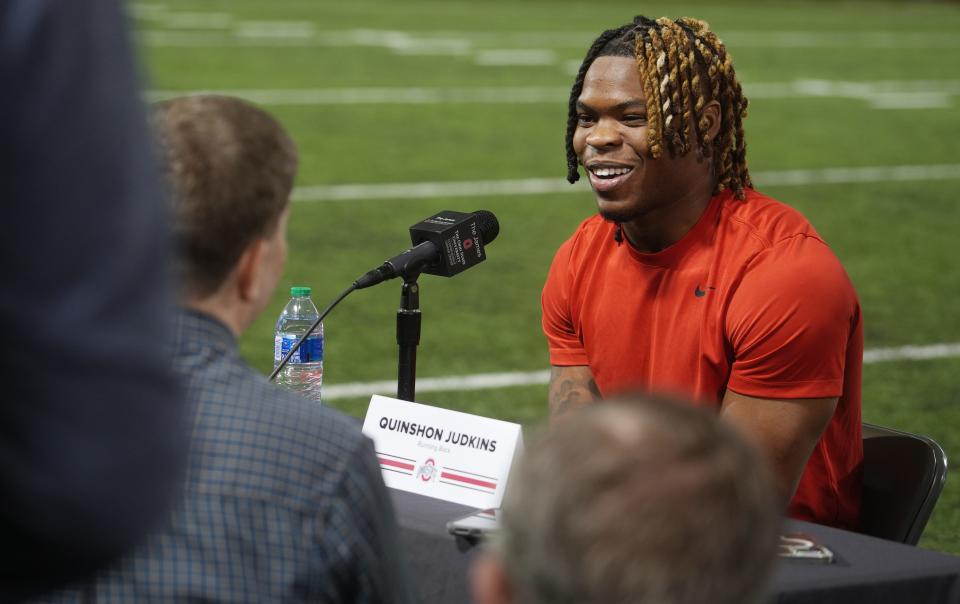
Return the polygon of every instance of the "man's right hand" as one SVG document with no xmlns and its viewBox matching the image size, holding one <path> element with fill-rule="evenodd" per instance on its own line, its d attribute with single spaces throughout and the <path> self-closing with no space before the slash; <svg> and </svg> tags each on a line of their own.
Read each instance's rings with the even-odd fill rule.
<svg viewBox="0 0 960 604">
<path fill-rule="evenodd" d="M 555 422 L 564 415 L 576 409 L 600 401 L 602 397 L 600 392 L 588 366 L 553 366 L 549 386 L 549 400 L 550 422 Z"/>
</svg>

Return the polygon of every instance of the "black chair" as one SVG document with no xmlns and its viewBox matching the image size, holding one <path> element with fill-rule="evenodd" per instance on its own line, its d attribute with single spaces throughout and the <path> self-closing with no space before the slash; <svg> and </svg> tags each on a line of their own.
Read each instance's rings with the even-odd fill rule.
<svg viewBox="0 0 960 604">
<path fill-rule="evenodd" d="M 860 533 L 913 545 L 917 544 L 945 483 L 947 470 L 946 456 L 939 444 L 927 437 L 863 423 L 864 462 Z"/>
</svg>

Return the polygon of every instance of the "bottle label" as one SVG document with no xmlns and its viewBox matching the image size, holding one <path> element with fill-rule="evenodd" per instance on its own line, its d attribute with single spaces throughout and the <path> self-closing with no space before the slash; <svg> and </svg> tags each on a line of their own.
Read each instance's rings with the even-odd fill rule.
<svg viewBox="0 0 960 604">
<path fill-rule="evenodd" d="M 324 351 L 324 340 L 323 336 L 315 334 L 308 337 L 292 356 L 288 362 L 290 364 L 315 363 L 323 361 Z M 275 355 L 274 362 L 279 363 L 297 341 L 299 336 L 285 334 L 275 336 Z"/>
</svg>

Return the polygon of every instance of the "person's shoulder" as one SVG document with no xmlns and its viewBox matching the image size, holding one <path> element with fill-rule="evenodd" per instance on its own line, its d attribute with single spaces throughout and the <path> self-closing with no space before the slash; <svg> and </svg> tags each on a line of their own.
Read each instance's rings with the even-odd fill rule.
<svg viewBox="0 0 960 604">
<path fill-rule="evenodd" d="M 594 214 L 583 220 L 561 246 L 559 251 L 575 258 L 593 248 L 599 243 L 612 238 L 615 225 L 605 220 L 598 214 Z"/>
<path fill-rule="evenodd" d="M 843 300 L 845 304 L 856 304 L 856 294 L 852 284 L 840 261 L 806 218 L 797 210 L 777 200 L 748 188 L 744 200 L 736 200 L 732 194 L 723 200 L 727 226 L 742 258 L 745 272 L 737 292 L 742 297 L 751 291 L 761 298 L 777 295 L 790 299 L 818 300 Z"/>
<path fill-rule="evenodd" d="M 814 239 L 823 243 L 822 239 L 808 219 L 799 211 L 788 205 L 753 189 L 744 189 L 744 200 L 737 199 L 731 194 L 724 196 L 722 211 L 730 228 L 742 231 L 744 235 L 752 239 L 762 247 L 770 247 L 797 236 Z"/>
<path fill-rule="evenodd" d="M 247 366 L 237 363 L 226 374 L 230 379 L 225 388 L 222 380 L 199 380 L 194 382 L 192 398 L 197 410 L 193 430 L 192 466 L 205 471 L 221 472 L 223 481 L 276 493 L 313 490 L 313 481 L 327 482 L 346 471 L 356 455 L 365 454 L 367 438 L 362 434 L 360 421 L 319 402 L 305 398 L 268 381 L 266 377 Z M 234 473 L 227 479 L 224 468 Z"/>
<path fill-rule="evenodd" d="M 313 447 L 327 442 L 338 450 L 355 449 L 364 438 L 361 432 L 361 424 L 359 420 L 348 416 L 329 406 L 290 391 L 268 381 L 264 376 L 250 370 L 253 375 L 250 384 L 252 390 L 249 402 L 262 408 L 264 413 L 268 413 L 271 419 L 262 429 L 292 430 L 296 445 Z M 322 451 L 328 447 L 319 447 Z"/>
<path fill-rule="evenodd" d="M 775 297 L 794 303 L 802 300 L 827 306 L 832 301 L 846 309 L 854 308 L 858 304 L 855 289 L 841 262 L 804 216 L 797 210 L 777 200 L 752 190 L 746 190 L 745 201 L 727 201 L 732 229 L 739 229 L 751 239 L 751 245 L 745 245 L 744 274 L 737 291 L 740 298 L 755 296 L 754 302 L 759 305 Z M 837 314 L 848 314 L 837 307 Z"/>
<path fill-rule="evenodd" d="M 615 228 L 613 224 L 605 220 L 598 214 L 594 214 L 582 220 L 570 238 L 575 238 L 592 237 Z"/>
</svg>

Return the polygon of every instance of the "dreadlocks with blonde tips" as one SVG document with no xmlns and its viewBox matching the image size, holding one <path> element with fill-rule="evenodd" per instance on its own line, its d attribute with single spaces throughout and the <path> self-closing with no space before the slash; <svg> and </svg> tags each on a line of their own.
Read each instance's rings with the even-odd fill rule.
<svg viewBox="0 0 960 604">
<path fill-rule="evenodd" d="M 731 57 L 720 40 L 704 21 L 686 17 L 675 20 L 663 17 L 655 21 L 638 15 L 632 23 L 603 32 L 591 45 L 578 71 L 569 100 L 566 135 L 567 179 L 571 184 L 579 180 L 579 161 L 573 146 L 573 137 L 578 124 L 576 104 L 582 92 L 585 75 L 596 58 L 603 56 L 627 57 L 635 59 L 646 99 L 648 143 L 652 157 L 660 158 L 665 146 L 672 157 L 694 150 L 702 158 L 710 145 L 715 163 L 716 182 L 714 194 L 730 188 L 740 200 L 744 198 L 744 188 L 753 186 L 746 164 L 746 147 L 742 123 L 748 104 L 736 75 Z M 721 121 L 720 130 L 714 141 L 708 143 L 706 129 L 708 124 L 702 109 L 712 99 L 720 104 Z"/>
</svg>

